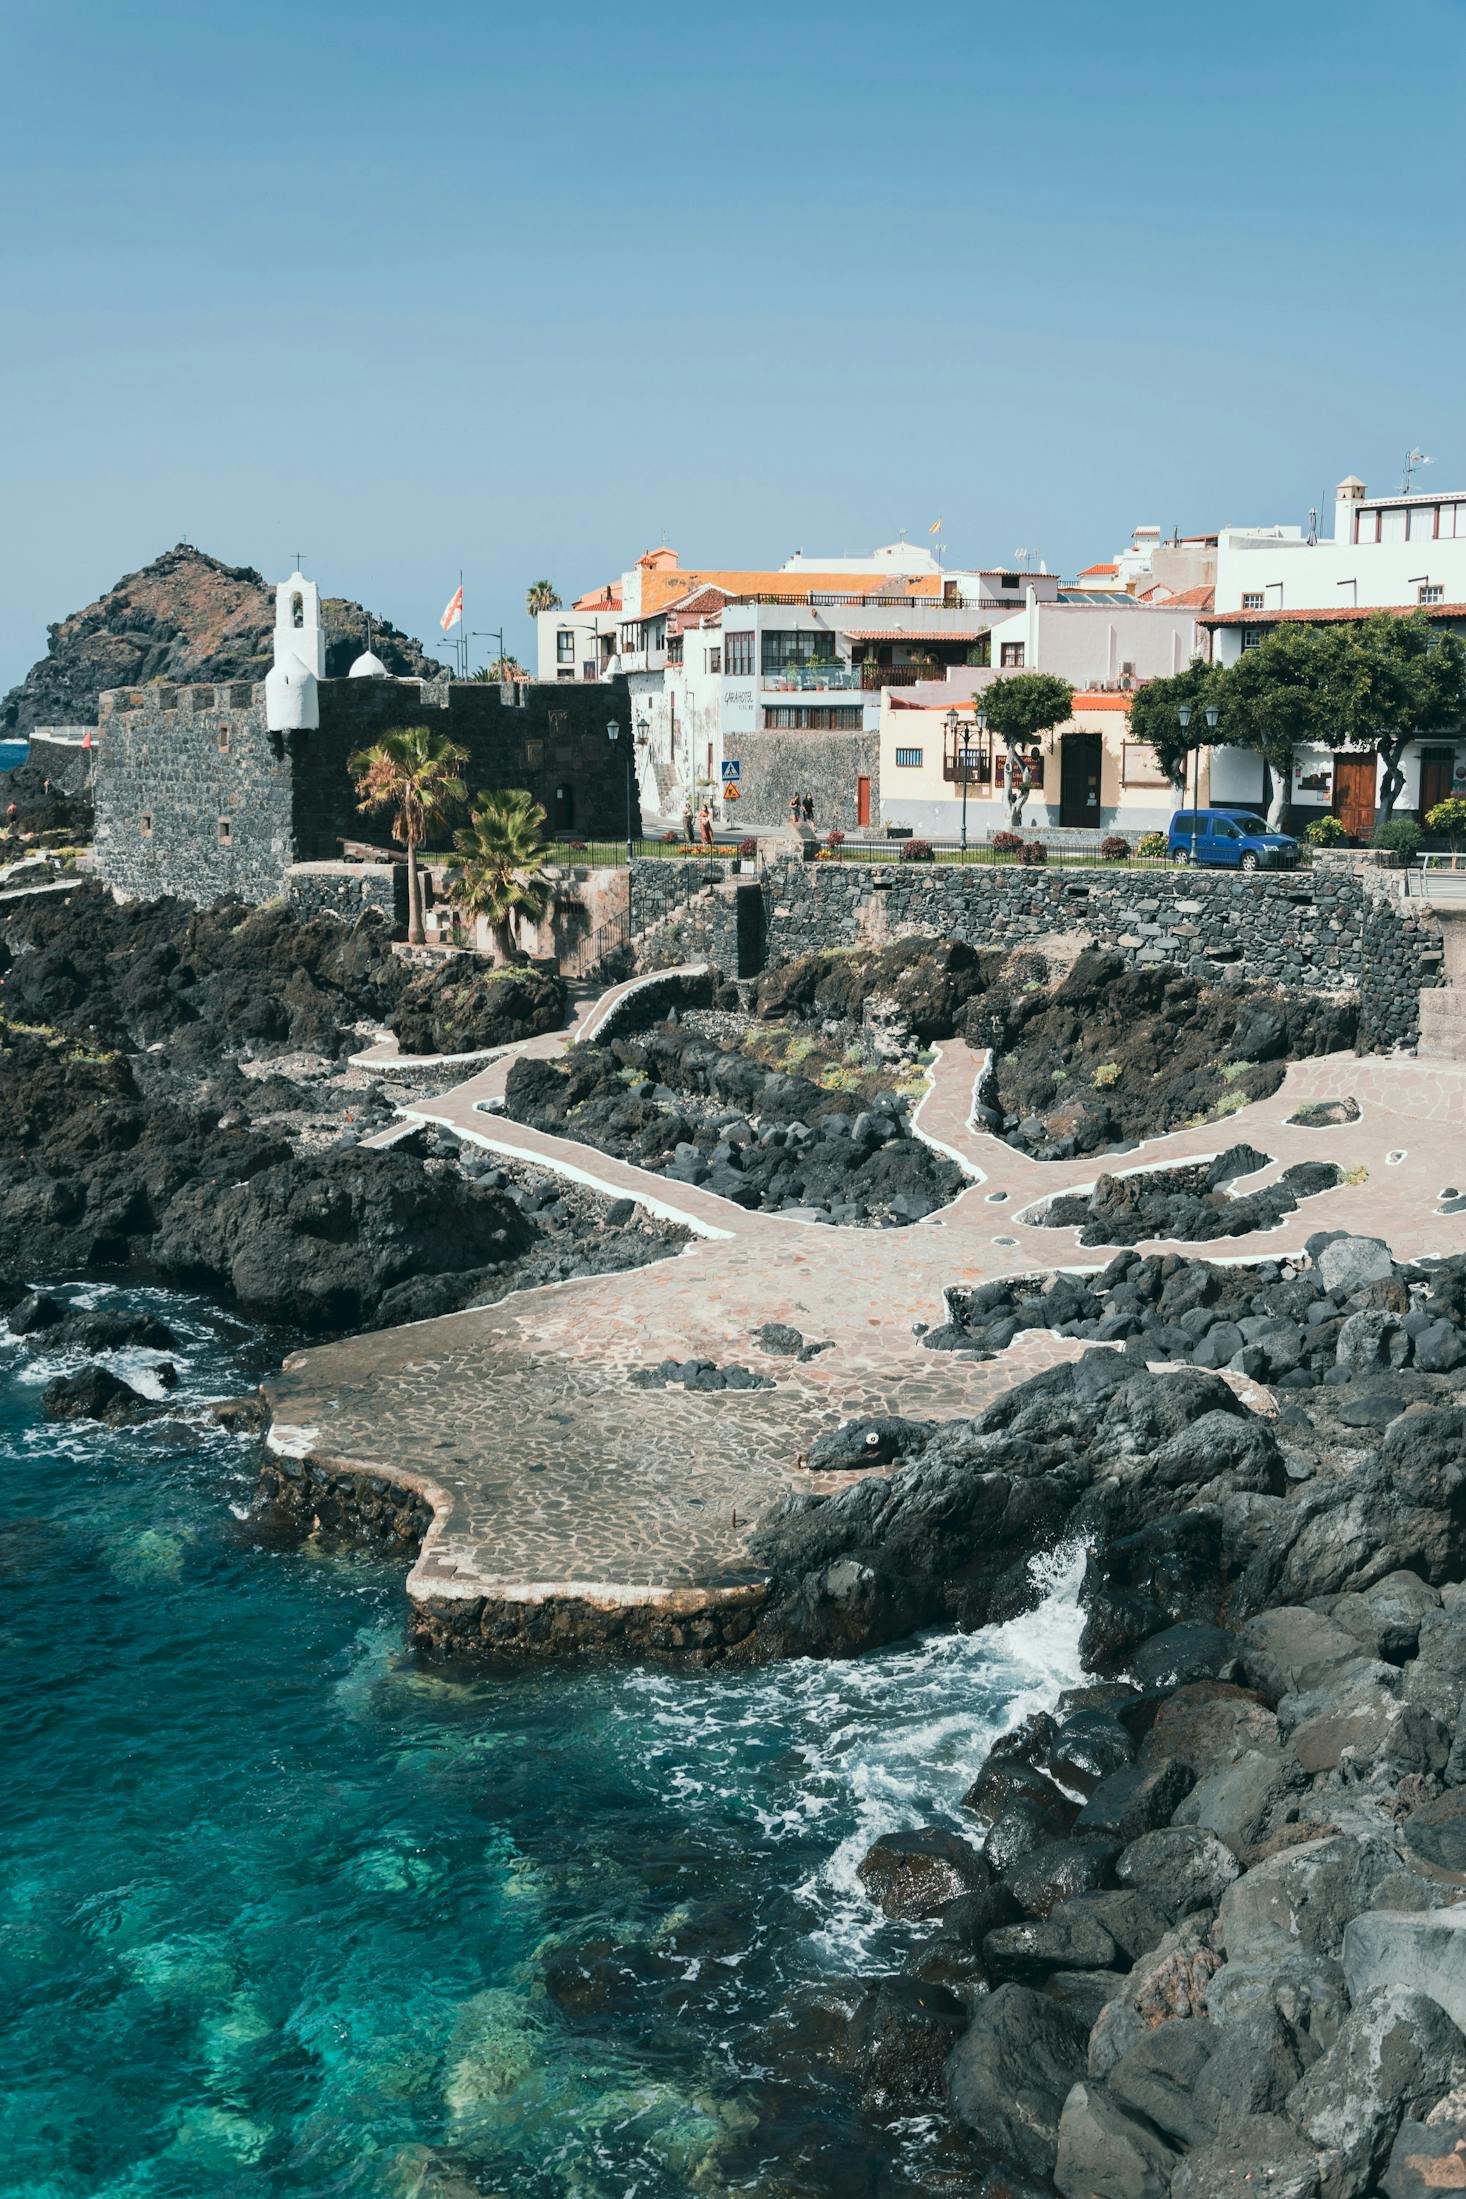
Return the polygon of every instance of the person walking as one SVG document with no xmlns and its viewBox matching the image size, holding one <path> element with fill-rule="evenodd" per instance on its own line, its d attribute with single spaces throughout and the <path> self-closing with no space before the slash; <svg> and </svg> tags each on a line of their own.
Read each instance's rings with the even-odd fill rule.
<svg viewBox="0 0 1466 2199">
<path fill-rule="evenodd" d="M 791 794 L 789 801 L 789 809 L 791 825 L 797 830 L 800 823 L 801 813 L 801 799 L 797 792 Z"/>
<path fill-rule="evenodd" d="M 710 804 L 704 799 L 699 814 L 699 823 L 703 849 L 711 849 L 714 844 L 714 822 Z"/>
<path fill-rule="evenodd" d="M 683 823 L 685 840 L 687 845 L 692 846 L 696 844 L 696 838 L 694 828 L 694 817 L 691 799 L 684 802 Z"/>
<path fill-rule="evenodd" d="M 807 791 L 803 796 L 802 809 L 804 822 L 812 826 L 815 818 L 815 808 L 812 793 Z"/>
</svg>

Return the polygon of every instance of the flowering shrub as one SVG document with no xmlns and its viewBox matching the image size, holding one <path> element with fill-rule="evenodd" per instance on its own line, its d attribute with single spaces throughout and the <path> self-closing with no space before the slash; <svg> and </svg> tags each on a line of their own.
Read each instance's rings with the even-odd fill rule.
<svg viewBox="0 0 1466 2199">
<path fill-rule="evenodd" d="M 661 837 L 661 845 L 679 845 L 680 836 L 675 830 L 668 830 Z"/>
<path fill-rule="evenodd" d="M 1156 859 L 1165 857 L 1168 852 L 1168 839 L 1166 834 L 1158 831 L 1151 831 L 1144 834 L 1137 843 L 1136 852 L 1139 857 L 1147 859 Z"/>
<path fill-rule="evenodd" d="M 902 847 L 901 858 L 902 862 L 929 862 L 933 860 L 933 851 L 930 843 L 924 839 L 914 838 L 905 842 Z"/>
<path fill-rule="evenodd" d="M 831 850 L 835 850 L 844 844 L 846 836 L 843 831 L 838 828 L 832 828 L 827 836 L 826 845 Z"/>
<path fill-rule="evenodd" d="M 1021 835 L 1009 830 L 999 830 L 991 835 L 989 844 L 994 854 L 1001 858 L 1006 858 L 1017 855 L 1021 852 L 1024 844 Z"/>
<path fill-rule="evenodd" d="M 739 842 L 737 851 L 740 858 L 747 859 L 757 858 L 759 846 L 757 837 L 745 837 Z"/>
<path fill-rule="evenodd" d="M 573 839 L 569 842 L 569 846 L 572 851 L 582 851 L 586 850 L 588 843 L 580 839 Z"/>
<path fill-rule="evenodd" d="M 1025 867 L 1034 867 L 1045 864 L 1047 860 L 1047 847 L 1040 841 L 1034 840 L 1021 845 L 1018 862 Z"/>
<path fill-rule="evenodd" d="M 1117 862 L 1128 858 L 1130 851 L 1129 843 L 1122 834 L 1109 834 L 1101 841 L 1099 851 L 1101 858 L 1108 862 Z"/>
<path fill-rule="evenodd" d="M 1330 847 L 1346 843 L 1349 836 L 1340 819 L 1331 814 L 1327 813 L 1311 821 L 1305 828 L 1307 841 L 1315 847 Z"/>
</svg>

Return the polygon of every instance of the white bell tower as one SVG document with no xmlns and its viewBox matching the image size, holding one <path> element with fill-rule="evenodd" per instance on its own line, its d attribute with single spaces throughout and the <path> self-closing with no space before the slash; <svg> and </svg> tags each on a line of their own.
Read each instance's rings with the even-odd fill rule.
<svg viewBox="0 0 1466 2199">
<path fill-rule="evenodd" d="M 319 727 L 318 683 L 325 674 L 325 642 L 321 625 L 318 587 L 296 570 L 287 581 L 277 585 L 272 667 L 265 681 L 268 731 L 309 730 Z"/>
</svg>

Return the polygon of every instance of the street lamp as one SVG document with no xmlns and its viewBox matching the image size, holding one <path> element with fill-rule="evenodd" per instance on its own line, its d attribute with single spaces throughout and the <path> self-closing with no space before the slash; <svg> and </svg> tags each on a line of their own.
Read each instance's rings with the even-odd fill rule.
<svg viewBox="0 0 1466 2199">
<path fill-rule="evenodd" d="M 962 791 L 962 799 L 960 847 L 965 854 L 967 843 L 967 777 L 965 752 L 958 748 L 959 717 L 955 707 L 948 710 L 944 721 L 949 751 L 952 755 L 959 771 Z"/>
<path fill-rule="evenodd" d="M 1199 786 L 1200 740 L 1192 746 L 1193 768 L 1193 792 L 1190 859 L 1194 867 L 1197 858 Z M 1219 719 L 1219 707 L 1215 702 L 1205 706 L 1204 715 L 1208 731 L 1214 733 Z M 1192 712 L 1190 705 L 1184 704 L 1178 707 L 1177 717 L 1179 726 L 1183 733 L 1189 728 Z"/>
</svg>

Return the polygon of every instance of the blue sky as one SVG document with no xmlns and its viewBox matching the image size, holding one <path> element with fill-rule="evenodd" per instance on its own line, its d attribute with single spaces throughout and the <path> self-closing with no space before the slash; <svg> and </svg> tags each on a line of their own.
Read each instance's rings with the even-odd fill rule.
<svg viewBox="0 0 1466 2199">
<path fill-rule="evenodd" d="M 569 598 L 666 538 L 692 563 L 778 564 L 791 550 L 853 552 L 942 518 L 952 558 L 990 564 L 1026 545 L 1066 572 L 1114 552 L 1132 527 L 1303 520 L 1345 471 L 1392 484 L 1411 442 L 1436 456 L 1428 484 L 1466 485 L 1459 124 L 1466 67 L 1461 0 L 1104 7 L 1075 0 L 930 0 L 914 11 L 853 0 L 741 0 L 739 7 L 387 5 L 378 0 L 253 0 L 247 9 L 177 0 L 4 0 L 0 119 L 2 476 L 0 690 L 44 650 L 45 626 L 181 537 L 276 577 L 298 546 L 325 590 L 357 596 L 428 640 L 462 564 L 472 627 L 499 627 L 526 653 L 525 585 L 544 574 Z"/>
</svg>

